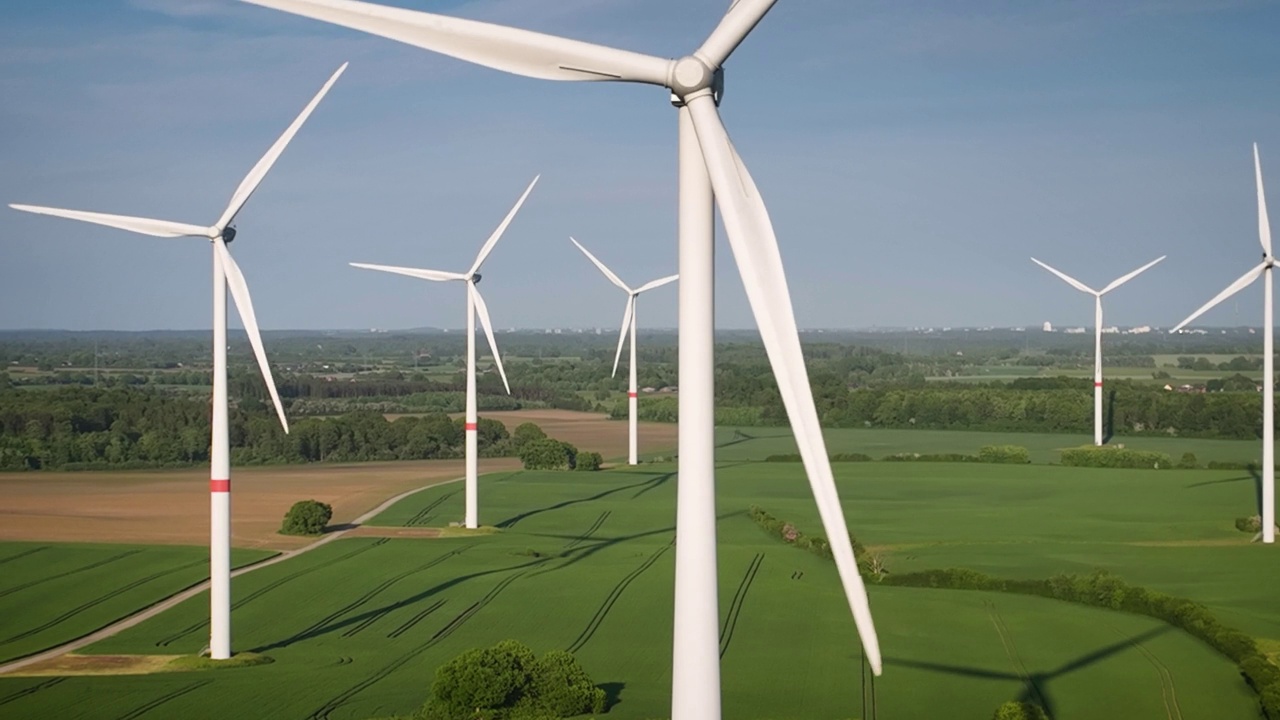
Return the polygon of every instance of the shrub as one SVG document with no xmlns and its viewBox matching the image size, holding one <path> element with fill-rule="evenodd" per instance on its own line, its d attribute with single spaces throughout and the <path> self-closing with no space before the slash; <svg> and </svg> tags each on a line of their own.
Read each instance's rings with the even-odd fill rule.
<svg viewBox="0 0 1280 720">
<path fill-rule="evenodd" d="M 996 711 L 993 720 L 1049 720 L 1047 713 L 1038 705 L 1032 703 L 1009 701 L 1000 706 Z"/>
<path fill-rule="evenodd" d="M 979 462 L 978 456 L 959 453 L 937 453 L 931 454 L 909 453 L 898 453 L 886 456 L 882 460 L 888 462 Z"/>
<path fill-rule="evenodd" d="M 1197 469 L 1199 466 L 1198 460 L 1194 453 L 1186 452 L 1181 457 L 1177 465 L 1178 469 Z"/>
<path fill-rule="evenodd" d="M 526 422 L 516 427 L 511 437 L 512 447 L 518 454 L 520 449 L 526 444 L 532 441 L 546 439 L 547 435 L 539 426 L 531 422 Z"/>
<path fill-rule="evenodd" d="M 1239 531 L 1249 533 L 1257 533 L 1261 531 L 1262 525 L 1261 516 L 1256 515 L 1248 517 L 1240 517 L 1235 520 L 1235 526 Z"/>
<path fill-rule="evenodd" d="M 576 464 L 577 451 L 575 447 L 567 443 L 548 438 L 530 440 L 520 449 L 518 455 L 526 470 L 549 470 L 572 469 Z"/>
<path fill-rule="evenodd" d="M 312 500 L 306 500 L 295 503 L 286 514 L 279 533 L 289 535 L 318 535 L 323 533 L 326 526 L 332 518 L 332 507 L 328 504 Z"/>
<path fill-rule="evenodd" d="M 1214 460 L 1208 462 L 1206 468 L 1216 470 L 1238 470 L 1256 472 L 1259 470 L 1259 464 L 1251 461 L 1222 461 Z"/>
<path fill-rule="evenodd" d="M 601 468 L 603 461 L 601 454 L 596 452 L 578 452 L 576 456 L 576 464 L 574 469 L 580 471 L 597 471 Z"/>
<path fill-rule="evenodd" d="M 1082 446 L 1061 451 L 1061 463 L 1066 466 L 1102 468 L 1160 469 L 1173 467 L 1173 462 L 1169 455 L 1159 452 L 1137 450 L 1115 447 Z"/>
<path fill-rule="evenodd" d="M 830 462 L 869 462 L 873 460 L 871 456 L 861 453 L 838 453 L 830 456 Z"/>
<path fill-rule="evenodd" d="M 431 720 L 526 720 L 569 717 L 605 711 L 605 691 L 596 687 L 571 653 L 552 651 L 538 659 L 527 645 L 509 639 L 492 647 L 467 651 L 439 668 L 432 686 L 432 698 L 424 708 L 423 715 Z"/>
<path fill-rule="evenodd" d="M 1031 462 L 1029 450 L 1025 447 L 1013 445 L 990 445 L 981 447 L 978 454 L 978 461 L 985 463 L 1010 464 L 1027 464 Z"/>
</svg>

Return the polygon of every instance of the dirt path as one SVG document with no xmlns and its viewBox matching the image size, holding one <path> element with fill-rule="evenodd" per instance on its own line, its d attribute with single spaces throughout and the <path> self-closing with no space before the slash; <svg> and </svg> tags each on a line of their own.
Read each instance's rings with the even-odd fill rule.
<svg viewBox="0 0 1280 720">
<path fill-rule="evenodd" d="M 210 582 L 206 580 L 159 602 L 131 616 L 127 617 L 79 639 L 24 658 L 0 665 L 0 675 L 12 672 L 65 655 L 112 636 L 154 617 L 207 590 Z M 460 481 L 464 478 L 455 478 L 444 482 L 437 482 L 402 492 L 371 509 L 345 524 L 344 529 L 330 533 L 308 545 L 281 553 L 264 561 L 235 570 L 230 574 L 233 578 L 283 562 L 326 545 L 359 529 L 361 525 L 403 499 L 428 489 Z"/>
</svg>

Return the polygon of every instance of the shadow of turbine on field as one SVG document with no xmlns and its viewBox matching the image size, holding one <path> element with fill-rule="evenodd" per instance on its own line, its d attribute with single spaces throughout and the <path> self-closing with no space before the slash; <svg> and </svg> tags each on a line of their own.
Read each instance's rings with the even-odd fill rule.
<svg viewBox="0 0 1280 720">
<path fill-rule="evenodd" d="M 1188 489 L 1220 484 L 1232 483 L 1248 481 L 1252 480 L 1254 487 L 1254 500 L 1255 514 L 1261 515 L 1262 511 L 1262 480 L 1260 472 L 1257 468 L 1251 467 L 1248 471 L 1250 475 L 1239 477 L 1199 482 L 1184 486 Z"/>
<path fill-rule="evenodd" d="M 508 529 L 514 526 L 522 520 L 544 513 L 598 500 L 628 490 L 648 487 L 651 489 L 668 481 L 675 473 L 667 473 L 660 475 L 656 475 L 648 479 L 638 482 L 605 490 L 590 496 L 563 501 L 546 507 L 529 510 L 497 523 L 497 528 Z M 637 495 L 644 493 L 643 489 Z"/>
<path fill-rule="evenodd" d="M 1104 422 L 1104 429 L 1103 444 L 1109 444 L 1115 435 L 1116 390 L 1112 389 L 1109 394 L 1106 414 Z"/>
<path fill-rule="evenodd" d="M 1164 625 L 1096 650 L 1068 662 L 1050 671 L 1028 672 L 1014 649 L 1009 658 L 1015 663 L 1015 673 L 903 659 L 885 658 L 886 664 L 987 680 L 1009 680 L 1021 682 L 1024 688 L 1015 700 L 1022 702 L 1039 704 L 1051 718 L 1057 716 L 1057 712 L 1050 698 L 1047 686 L 1050 681 L 1097 663 L 1172 630 L 1170 626 Z"/>
</svg>

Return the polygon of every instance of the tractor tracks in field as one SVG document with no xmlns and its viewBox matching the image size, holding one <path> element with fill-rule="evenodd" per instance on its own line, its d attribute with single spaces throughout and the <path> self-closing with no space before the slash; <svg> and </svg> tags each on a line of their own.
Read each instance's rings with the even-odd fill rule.
<svg viewBox="0 0 1280 720">
<path fill-rule="evenodd" d="M 0 565 L 1 565 L 50 549 L 50 546 L 41 546 L 20 552 L 4 558 L 0 558 Z"/>
<path fill-rule="evenodd" d="M 519 571 L 505 578 L 496 584 L 487 594 L 452 618 L 448 623 L 424 642 L 414 647 L 323 704 L 308 716 L 308 720 L 328 720 L 333 713 L 358 694 L 385 678 L 398 669 L 450 636 L 491 602 L 511 584 L 524 575 L 527 571 Z M 439 607 L 443 601 L 433 607 Z"/>
<path fill-rule="evenodd" d="M 27 696 L 32 695 L 41 691 L 60 684 L 68 678 L 62 677 L 55 677 L 36 684 L 2 697 L 0 697 L 0 706 L 13 702 Z"/>
<path fill-rule="evenodd" d="M 727 652 L 739 619 L 746 596 L 758 573 L 765 556 L 764 553 L 758 553 L 753 558 L 732 600 L 720 634 L 720 644 L 719 655 L 722 659 Z"/>
<path fill-rule="evenodd" d="M 115 635 L 156 616 L 208 590 L 210 584 L 207 579 L 133 614 L 72 641 L 0 665 L 0 675 L 64 655 Z M 452 483 L 462 482 L 463 478 L 459 477 L 451 480 L 429 484 L 393 496 L 349 523 L 342 529 L 328 534 L 318 541 L 298 549 L 281 553 L 256 563 L 232 571 L 233 578 L 277 564 L 322 547 L 342 537 L 405 498 L 421 492 Z M 47 548 L 36 548 L 8 558 L 0 559 L 0 563 L 12 561 L 20 556 L 33 554 Z"/>
<path fill-rule="evenodd" d="M 566 553 L 592 537 L 603 525 L 611 515 L 611 511 L 605 510 L 586 531 L 581 535 L 567 543 L 562 549 L 562 553 Z"/>
<path fill-rule="evenodd" d="M 182 696 L 190 693 L 210 684 L 214 680 L 201 680 L 187 685 L 160 696 L 148 702 L 121 716 L 118 720 L 135 720 L 163 705 Z"/>
<path fill-rule="evenodd" d="M 1182 713 L 1176 695 L 1176 691 L 1171 671 L 1166 664 L 1139 639 L 1131 639 L 1128 644 L 1139 651 L 1155 670 L 1161 686 L 1161 698 L 1165 709 L 1167 720 L 1182 720 Z M 1117 626 L 1110 625 L 1119 635 L 1125 635 Z"/>
<path fill-rule="evenodd" d="M 205 563 L 204 559 L 151 574 L 108 592 L 67 611 L 56 617 L 38 626 L 29 629 L 0 641 L 0 647 L 16 642 L 57 626 L 83 612 L 148 583 L 161 578 Z"/>
<path fill-rule="evenodd" d="M 441 496 L 422 508 L 420 511 L 403 523 L 404 527 L 420 526 L 424 525 L 433 518 L 432 513 L 441 505 L 460 491 L 455 490 Z"/>
<path fill-rule="evenodd" d="M 662 547 L 643 561 L 640 565 L 625 576 L 614 587 L 580 634 L 566 649 L 569 653 L 575 653 L 590 641 L 616 603 L 631 583 L 652 566 L 673 546 L 674 538 L 670 543 Z"/>
<path fill-rule="evenodd" d="M 347 560 L 374 549 L 386 543 L 388 539 L 384 538 L 332 559 L 324 563 L 301 569 L 283 577 L 277 579 L 243 597 L 232 604 L 232 611 L 238 609 L 295 579 L 325 568 L 333 564 Z M 165 647 L 209 625 L 209 620 L 205 619 L 189 626 L 155 643 L 157 647 Z"/>
<path fill-rule="evenodd" d="M 143 550 L 131 550 L 69 570 L 51 575 L 12 587 L 0 591 L 0 597 L 4 597 L 17 592 L 51 581 L 97 568 L 143 552 Z M 30 554 L 35 551 L 30 551 L 19 555 Z"/>
<path fill-rule="evenodd" d="M 985 600 L 983 602 L 1009 659 L 1014 666 L 1016 672 L 1026 686 L 1030 690 L 1041 707 L 1050 707 L 1041 689 L 1032 674 L 1028 670 L 1014 642 L 1012 634 L 999 612 L 994 602 Z"/>
</svg>

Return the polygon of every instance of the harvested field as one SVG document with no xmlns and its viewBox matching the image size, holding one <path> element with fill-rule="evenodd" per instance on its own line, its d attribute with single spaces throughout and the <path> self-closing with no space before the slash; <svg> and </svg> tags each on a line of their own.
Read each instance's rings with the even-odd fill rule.
<svg viewBox="0 0 1280 720">
<path fill-rule="evenodd" d="M 0 541 L 118 542 L 122 543 L 207 545 L 209 530 L 208 470 L 204 467 L 172 471 L 0 473 L 0 495 L 6 499 L 0 509 Z M 276 534 L 286 510 L 297 500 L 314 499 L 334 505 L 334 525 L 347 522 L 399 492 L 460 477 L 464 472 L 462 460 L 242 468 L 233 471 L 232 544 L 239 547 L 287 550 L 313 542 L 309 539 Z M 516 459 L 481 459 L 481 473 L 519 468 Z"/>
</svg>

